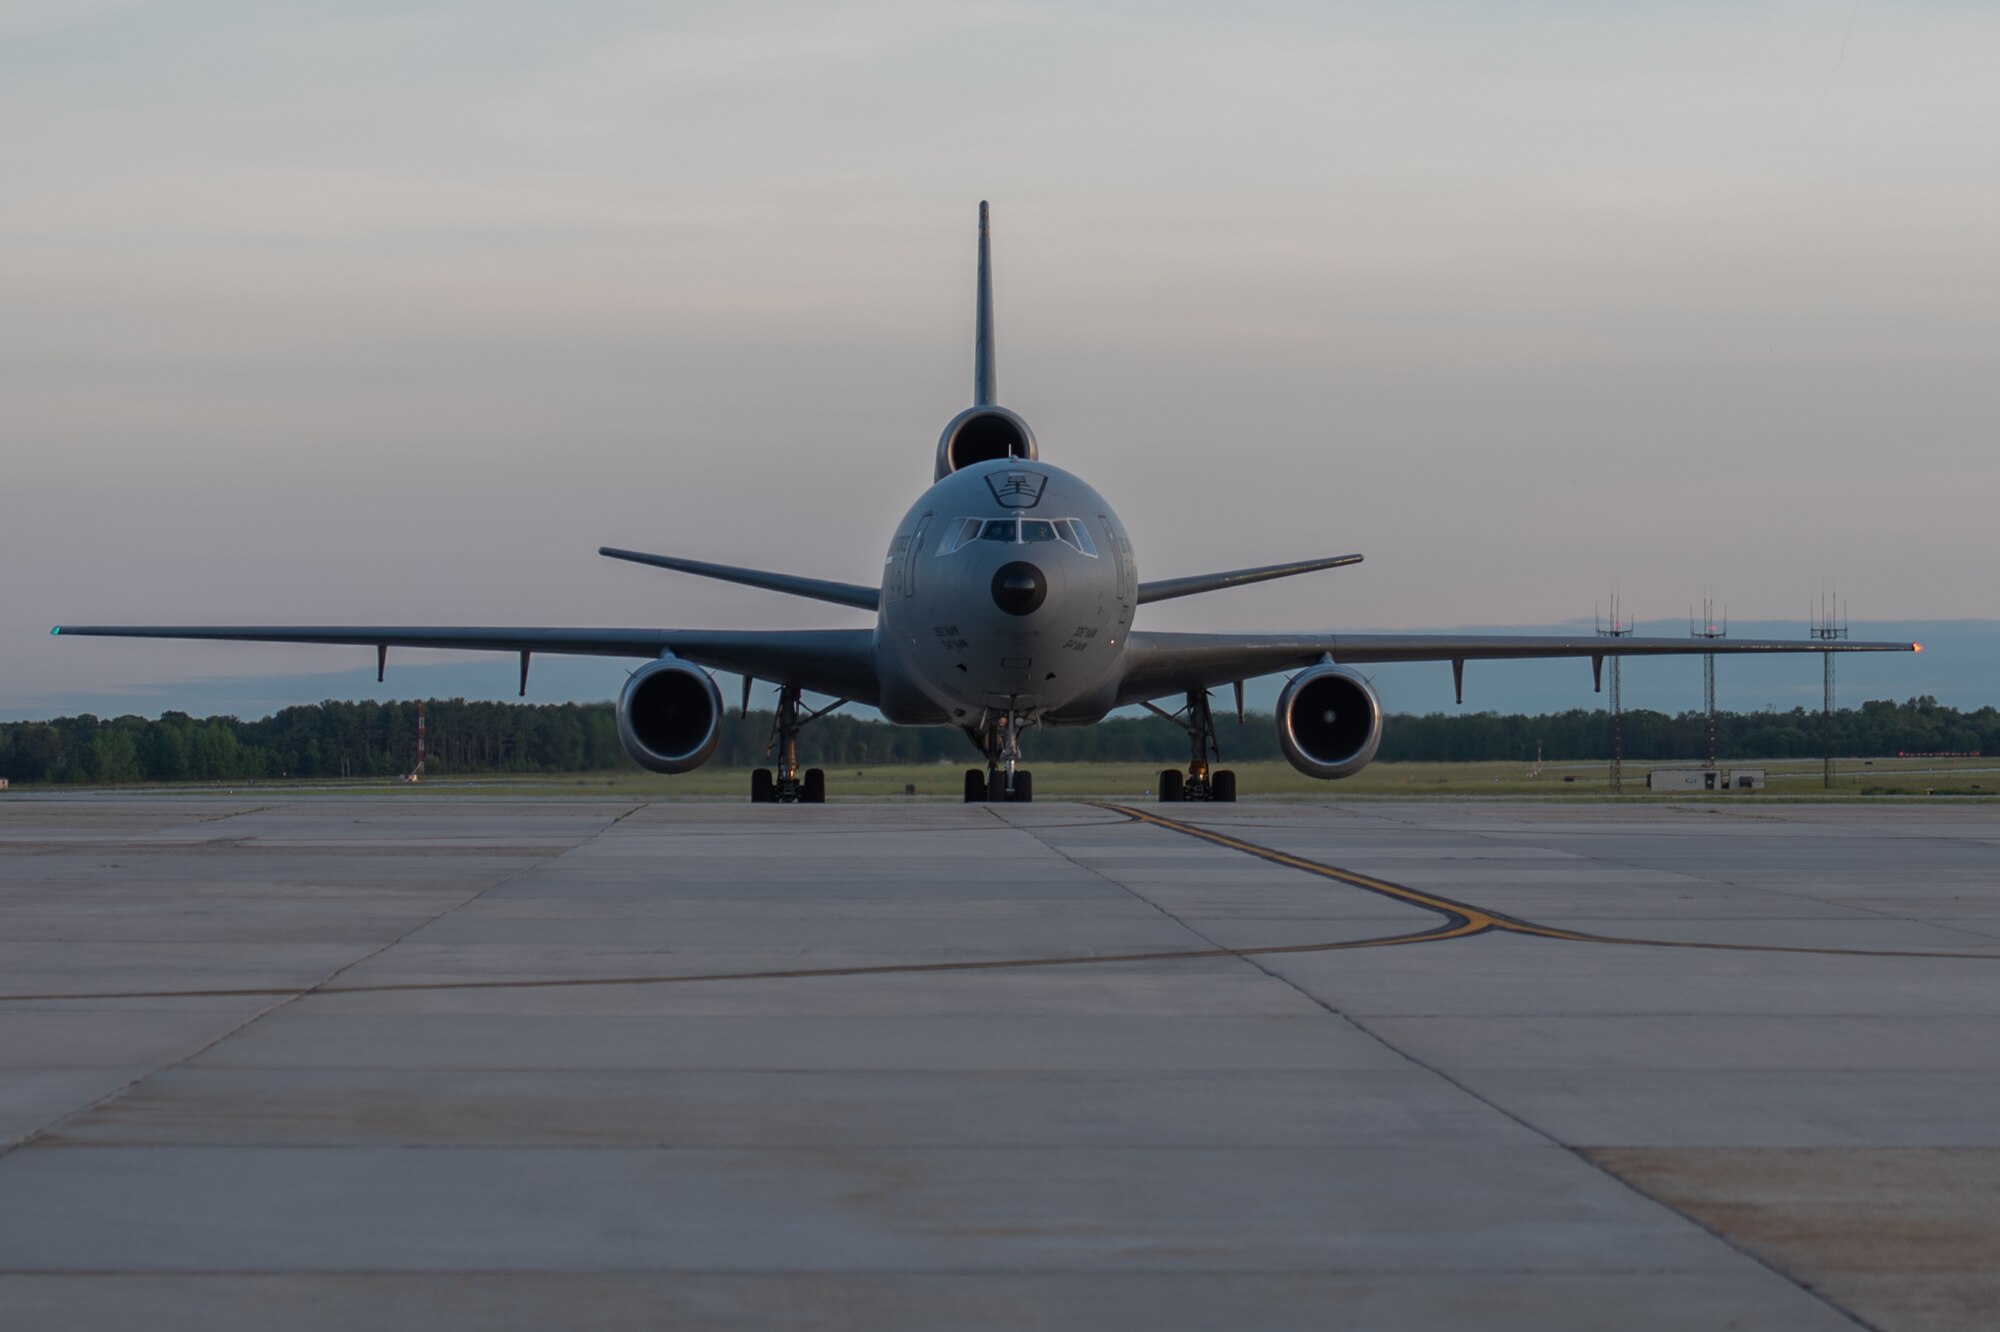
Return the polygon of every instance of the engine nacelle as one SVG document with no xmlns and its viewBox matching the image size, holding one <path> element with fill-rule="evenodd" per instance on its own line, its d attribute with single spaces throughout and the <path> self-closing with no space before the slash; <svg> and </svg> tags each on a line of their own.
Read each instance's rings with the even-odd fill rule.
<svg viewBox="0 0 2000 1332">
<path fill-rule="evenodd" d="M 1277 732 L 1284 756 L 1300 771 L 1325 780 L 1355 775 L 1375 757 L 1381 737 L 1383 720 L 1379 698 L 1361 675 L 1347 668 L 1326 664 L 1311 668 L 1292 678 L 1278 698 L 1276 713 Z"/>
<path fill-rule="evenodd" d="M 674 774 L 693 770 L 710 758 L 718 746 L 724 705 L 716 684 L 704 670 L 670 656 L 648 664 L 631 675 L 621 693 L 617 707 L 618 736 L 625 750 L 639 765 L 656 772 Z"/>
<path fill-rule="evenodd" d="M 1039 457 L 1033 432 L 1018 414 L 996 405 L 971 407 L 954 417 L 947 425 L 939 441 L 934 480 L 940 480 L 958 470 L 977 463 L 1011 458 L 1033 460 Z"/>
</svg>

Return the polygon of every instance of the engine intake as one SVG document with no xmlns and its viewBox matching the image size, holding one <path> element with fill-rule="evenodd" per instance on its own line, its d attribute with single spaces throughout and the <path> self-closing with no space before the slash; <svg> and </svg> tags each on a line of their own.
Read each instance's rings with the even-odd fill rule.
<svg viewBox="0 0 2000 1332">
<path fill-rule="evenodd" d="M 947 425 L 939 441 L 935 475 L 936 480 L 976 463 L 1014 458 L 1032 461 L 1039 457 L 1034 436 L 1024 419 L 1015 413 L 999 406 L 988 405 L 970 408 L 956 416 Z"/>
<path fill-rule="evenodd" d="M 1356 774 L 1374 758 L 1380 743 L 1383 719 L 1379 698 L 1361 675 L 1347 668 L 1326 664 L 1309 669 L 1292 678 L 1278 698 L 1276 719 L 1279 741 L 1286 758 L 1301 772 L 1324 779 L 1338 779 Z"/>
<path fill-rule="evenodd" d="M 617 703 L 618 738 L 628 754 L 641 766 L 656 772 L 674 774 L 693 770 L 712 756 L 719 743 L 723 702 L 714 681 L 704 670 L 674 658 L 662 658 L 639 669 L 628 679 Z"/>
</svg>

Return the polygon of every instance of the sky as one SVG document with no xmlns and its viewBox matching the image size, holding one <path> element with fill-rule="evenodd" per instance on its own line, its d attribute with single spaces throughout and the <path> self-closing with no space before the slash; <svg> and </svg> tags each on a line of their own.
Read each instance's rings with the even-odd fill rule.
<svg viewBox="0 0 2000 1332">
<path fill-rule="evenodd" d="M 357 674 L 367 650 L 52 640 L 51 624 L 94 622 L 781 626 L 866 624 L 858 613 L 601 559 L 602 543 L 872 582 L 893 524 L 928 483 L 938 431 L 969 400 L 975 204 L 993 201 L 1001 400 L 1032 422 L 1045 459 L 1080 473 L 1118 506 L 1147 578 L 1362 550 L 1361 567 L 1149 607 L 1141 628 L 1326 629 L 1558 624 L 1609 602 L 1652 620 L 1712 597 L 1741 621 L 1794 619 L 1829 589 L 1862 621 L 2000 619 L 1992 562 L 2000 351 L 1999 7 L 1950 3 L 1139 4 L 309 4 L 0 0 L 0 717 L 177 704 L 255 714 Z M 508 661 L 484 669 L 511 695 Z"/>
</svg>

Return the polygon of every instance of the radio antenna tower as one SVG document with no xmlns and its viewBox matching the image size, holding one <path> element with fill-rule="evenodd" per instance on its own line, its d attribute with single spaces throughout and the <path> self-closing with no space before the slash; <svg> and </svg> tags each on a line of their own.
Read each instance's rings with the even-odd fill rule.
<svg viewBox="0 0 2000 1332">
<path fill-rule="evenodd" d="M 1835 703 L 1835 653 L 1823 650 L 1824 688 L 1822 717 L 1823 785 L 1828 791 L 1834 788 L 1833 743 L 1833 715 Z M 1817 609 L 1811 616 L 1810 629 L 1812 638 L 1823 643 L 1830 643 L 1848 637 L 1849 631 L 1844 603 L 1822 592 Z"/>
<path fill-rule="evenodd" d="M 1716 660 L 1715 652 L 1703 653 L 1704 673 L 1704 708 L 1706 724 L 1706 768 L 1715 769 L 1717 762 Z M 1727 611 L 1725 606 L 1722 620 L 1718 626 L 1711 597 L 1705 597 L 1702 604 L 1702 615 L 1698 625 L 1690 608 L 1690 637 L 1712 640 L 1727 637 Z"/>
<path fill-rule="evenodd" d="M 422 780 L 427 754 L 427 726 L 424 701 L 419 700 L 417 706 L 417 732 L 416 763 L 406 780 L 414 784 Z"/>
<path fill-rule="evenodd" d="M 1608 654 L 1608 715 L 1611 749 L 1609 774 L 1610 788 L 1613 793 L 1622 793 L 1622 706 L 1620 668 L 1621 658 L 1615 654 Z M 1610 604 L 1610 620 L 1608 627 L 1594 607 L 1595 632 L 1599 637 L 1621 638 L 1633 633 L 1631 621 L 1621 619 L 1620 599 L 1614 592 Z"/>
</svg>

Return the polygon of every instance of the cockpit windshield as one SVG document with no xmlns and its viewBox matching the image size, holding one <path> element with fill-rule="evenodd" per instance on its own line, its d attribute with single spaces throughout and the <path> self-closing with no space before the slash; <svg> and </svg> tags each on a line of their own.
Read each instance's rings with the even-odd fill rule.
<svg viewBox="0 0 2000 1332">
<path fill-rule="evenodd" d="M 938 555 L 949 555 L 977 541 L 1011 544 L 1027 544 L 1060 542 L 1094 559 L 1098 553 L 1083 521 L 1071 518 L 1027 518 L 983 519 L 974 517 L 958 519 L 947 525 L 937 551 Z"/>
</svg>

